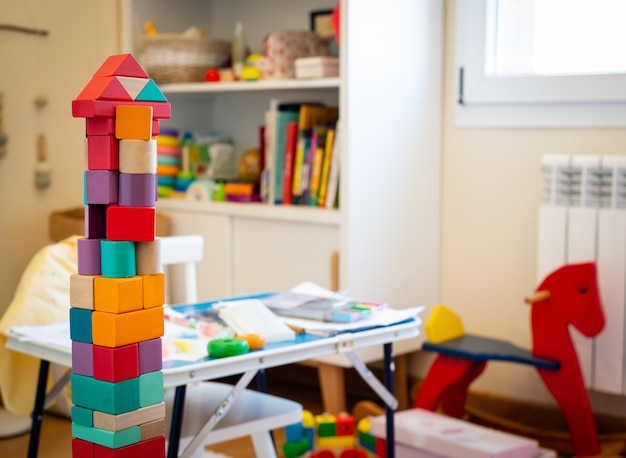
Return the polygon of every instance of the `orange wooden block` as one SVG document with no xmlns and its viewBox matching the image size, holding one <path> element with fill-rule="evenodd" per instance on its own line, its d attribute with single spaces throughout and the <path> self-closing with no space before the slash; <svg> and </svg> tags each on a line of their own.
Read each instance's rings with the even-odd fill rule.
<svg viewBox="0 0 626 458">
<path fill-rule="evenodd" d="M 154 339 L 163 335 L 164 331 L 164 319 L 162 306 L 118 314 L 95 311 L 92 316 L 92 334 L 93 344 L 108 347 L 116 347 L 144 341 Z"/>
<path fill-rule="evenodd" d="M 151 140 L 152 136 L 152 107 L 148 106 L 134 105 L 118 105 L 116 108 L 116 131 L 115 135 L 119 139 L 144 140 Z"/>
<path fill-rule="evenodd" d="M 113 313 L 123 313 L 143 309 L 143 282 L 141 276 L 136 276 L 124 278 L 111 278 L 99 276 L 94 279 L 94 309 L 98 311 Z"/>
<path fill-rule="evenodd" d="M 165 303 L 165 284 L 163 272 L 158 274 L 150 275 L 142 275 L 143 283 L 143 308 L 149 308 L 161 306 Z"/>
<path fill-rule="evenodd" d="M 70 306 L 76 308 L 81 308 L 90 310 L 94 310 L 94 279 L 97 277 L 90 275 L 86 275 L 72 274 L 70 277 Z"/>
</svg>

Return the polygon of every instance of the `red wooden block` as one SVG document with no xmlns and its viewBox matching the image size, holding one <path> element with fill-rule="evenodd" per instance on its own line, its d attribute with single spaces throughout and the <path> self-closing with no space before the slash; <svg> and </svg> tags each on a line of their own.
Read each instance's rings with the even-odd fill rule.
<svg viewBox="0 0 626 458">
<path fill-rule="evenodd" d="M 135 101 L 131 102 L 127 101 L 91 100 L 72 100 L 72 116 L 81 118 L 111 118 L 116 116 L 116 107 L 119 105 L 126 105 L 149 106 L 153 108 L 153 119 L 159 119 L 170 118 L 171 114 L 171 106 L 169 102 L 151 102 Z"/>
<path fill-rule="evenodd" d="M 107 76 L 105 77 L 95 77 L 90 80 L 81 92 L 76 98 L 78 100 L 120 100 L 131 101 L 133 98 L 122 84 L 116 77 Z"/>
<path fill-rule="evenodd" d="M 115 118 L 86 118 L 86 132 L 87 136 L 96 135 L 109 135 L 114 134 L 115 128 Z"/>
<path fill-rule="evenodd" d="M 93 77 L 104 76 L 125 76 L 143 78 L 149 78 L 145 71 L 133 56 L 132 54 L 127 53 L 125 54 L 121 54 L 109 56 L 96 72 L 94 73 Z"/>
<path fill-rule="evenodd" d="M 140 457 L 159 458 L 165 458 L 165 436 L 155 438 L 139 442 L 127 446 L 115 449 L 110 448 L 97 444 L 94 447 L 94 458 L 136 458 Z"/>
<path fill-rule="evenodd" d="M 112 205 L 107 208 L 107 219 L 106 223 L 107 227 L 106 232 L 108 240 L 117 241 L 132 241 L 137 242 L 154 240 L 155 236 L 156 216 L 156 211 L 155 207 L 146 207 L 124 206 Z"/>
<path fill-rule="evenodd" d="M 87 164 L 89 170 L 119 170 L 119 141 L 112 135 L 92 135 L 87 137 Z"/>
<path fill-rule="evenodd" d="M 114 348 L 93 345 L 94 375 L 94 379 L 110 382 L 118 382 L 139 376 L 138 349 L 138 345 L 136 343 L 128 345 Z"/>
<path fill-rule="evenodd" d="M 72 438 L 72 458 L 94 458 L 95 448 L 95 444 L 81 439 L 76 438 Z"/>
</svg>

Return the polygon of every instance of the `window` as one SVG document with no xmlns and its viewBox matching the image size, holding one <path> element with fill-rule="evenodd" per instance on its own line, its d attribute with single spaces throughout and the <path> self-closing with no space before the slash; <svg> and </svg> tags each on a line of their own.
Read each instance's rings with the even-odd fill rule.
<svg viewBox="0 0 626 458">
<path fill-rule="evenodd" d="M 626 1 L 617 0 L 457 0 L 457 124 L 464 126 L 626 126 L 626 53 L 621 49 L 626 41 L 626 30 L 620 22 L 626 12 Z"/>
</svg>

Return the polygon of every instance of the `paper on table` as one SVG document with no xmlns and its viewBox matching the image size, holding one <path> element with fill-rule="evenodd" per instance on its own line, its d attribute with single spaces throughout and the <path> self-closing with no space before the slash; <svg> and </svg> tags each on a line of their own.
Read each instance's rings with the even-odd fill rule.
<svg viewBox="0 0 626 458">
<path fill-rule="evenodd" d="M 9 329 L 7 333 L 14 336 L 23 341 L 35 341 L 50 344 L 64 348 L 71 349 L 71 343 L 69 321 L 39 325 L 27 326 L 15 326 Z"/>
<path fill-rule="evenodd" d="M 237 334 L 245 334 L 249 333 L 262 334 L 265 338 L 266 342 L 277 342 L 291 340 L 295 340 L 295 332 L 273 313 L 258 299 L 247 299 L 243 300 L 237 300 L 220 302 L 215 305 L 218 310 L 219 317 Z"/>
</svg>

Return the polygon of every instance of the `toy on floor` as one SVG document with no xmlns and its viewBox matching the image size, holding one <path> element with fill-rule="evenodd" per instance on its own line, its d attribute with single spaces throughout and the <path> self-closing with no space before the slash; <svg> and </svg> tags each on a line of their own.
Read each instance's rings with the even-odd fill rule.
<svg viewBox="0 0 626 458">
<path fill-rule="evenodd" d="M 504 341 L 465 334 L 460 319 L 443 306 L 436 306 L 425 327 L 428 342 L 423 345 L 423 349 L 439 353 L 420 388 L 413 406 L 433 411 L 439 406 L 448 415 L 459 417 L 463 415 L 469 385 L 481 374 L 489 360 L 498 360 L 514 362 L 535 366 L 545 384 L 559 405 L 568 423 L 573 449 L 577 456 L 595 456 L 600 454 L 600 447 L 593 415 L 581 372 L 577 355 L 568 330 L 570 324 L 587 337 L 597 336 L 604 327 L 605 319 L 599 295 L 595 262 L 564 265 L 546 277 L 533 295 L 525 300 L 531 304 L 531 320 L 533 343 L 532 351 L 524 350 Z"/>
</svg>

